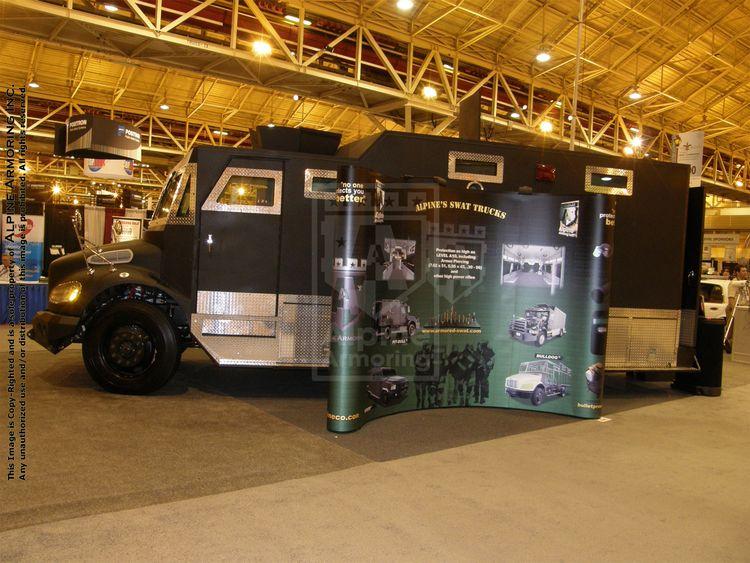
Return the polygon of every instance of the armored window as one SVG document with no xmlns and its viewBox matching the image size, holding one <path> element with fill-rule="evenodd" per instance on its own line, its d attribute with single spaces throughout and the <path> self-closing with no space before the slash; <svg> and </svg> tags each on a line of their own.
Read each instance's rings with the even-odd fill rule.
<svg viewBox="0 0 750 563">
<path fill-rule="evenodd" d="M 183 169 L 172 172 L 169 177 L 155 208 L 152 222 L 161 219 L 166 219 L 169 215 L 170 210 L 173 204 L 183 180 Z"/>
<path fill-rule="evenodd" d="M 305 169 L 304 194 L 306 198 L 335 200 L 335 193 L 337 185 L 337 174 L 336 170 L 319 169 Z"/>
<path fill-rule="evenodd" d="M 186 189 L 183 193 L 179 206 L 176 213 L 176 217 L 187 217 L 190 212 L 190 190 Z"/>
<path fill-rule="evenodd" d="M 280 214 L 281 206 L 282 172 L 278 170 L 253 169 L 236 167 L 230 167 L 224 171 L 203 206 L 202 210 L 268 214 Z"/>
<path fill-rule="evenodd" d="M 602 167 L 586 166 L 586 182 L 585 189 L 587 192 L 607 194 L 612 195 L 631 196 L 633 192 L 633 170 L 618 169 Z"/>
<path fill-rule="evenodd" d="M 228 181 L 218 198 L 218 203 L 230 205 L 255 206 L 272 207 L 274 200 L 274 191 L 275 183 L 272 178 L 266 178 L 247 176 L 232 176 Z"/>
<path fill-rule="evenodd" d="M 448 174 L 449 179 L 474 181 L 478 182 L 503 183 L 503 157 L 499 155 L 449 151 Z"/>
</svg>

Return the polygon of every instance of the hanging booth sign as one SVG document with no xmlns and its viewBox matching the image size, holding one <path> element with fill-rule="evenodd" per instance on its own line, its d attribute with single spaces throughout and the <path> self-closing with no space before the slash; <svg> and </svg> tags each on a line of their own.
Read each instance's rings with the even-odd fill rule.
<svg viewBox="0 0 750 563">
<path fill-rule="evenodd" d="M 2 229 L 3 235 L 1 248 L 2 260 L 0 267 L 0 283 L 21 283 L 38 282 L 42 273 L 44 238 L 44 216 L 27 214 L 23 216 L 19 214 L 6 214 L 7 208 L 7 202 L 3 200 Z"/>
<path fill-rule="evenodd" d="M 112 217 L 112 237 L 111 242 L 114 243 L 123 242 L 140 239 L 142 234 L 143 220 L 141 219 L 126 217 Z"/>
<path fill-rule="evenodd" d="M 338 433 L 355 430 L 374 418 L 408 410 L 456 406 L 479 406 L 517 408 L 591 418 L 600 416 L 608 314 L 610 274 L 613 252 L 614 198 L 604 194 L 579 196 L 535 195 L 452 189 L 431 184 L 377 182 L 366 170 L 343 168 L 336 195 L 335 250 L 331 282 L 333 286 L 330 384 L 327 428 Z"/>
<path fill-rule="evenodd" d="M 83 158 L 116 159 L 141 160 L 141 134 L 137 127 L 127 124 L 92 115 L 77 115 L 68 119 L 65 128 L 60 132 L 65 134 L 65 155 Z"/>
<path fill-rule="evenodd" d="M 703 167 L 704 131 L 693 131 L 686 133 L 682 133 L 678 135 L 679 142 L 677 145 L 677 162 L 681 164 L 686 164 L 690 166 L 690 187 L 700 187 Z"/>
<path fill-rule="evenodd" d="M 133 178 L 134 171 L 133 160 L 95 159 L 85 158 L 84 161 L 84 175 L 90 177 L 94 178 L 122 180 L 129 180 Z"/>
</svg>

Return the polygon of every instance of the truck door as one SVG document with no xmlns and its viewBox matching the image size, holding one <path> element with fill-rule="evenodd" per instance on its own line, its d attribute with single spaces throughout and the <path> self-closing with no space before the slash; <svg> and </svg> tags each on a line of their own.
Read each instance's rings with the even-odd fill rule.
<svg viewBox="0 0 750 563">
<path fill-rule="evenodd" d="M 282 192 L 284 163 L 279 160 L 233 158 L 222 173 L 201 207 L 196 310 L 191 319 L 192 333 L 219 364 L 268 365 L 278 361 L 277 327 Z"/>
</svg>

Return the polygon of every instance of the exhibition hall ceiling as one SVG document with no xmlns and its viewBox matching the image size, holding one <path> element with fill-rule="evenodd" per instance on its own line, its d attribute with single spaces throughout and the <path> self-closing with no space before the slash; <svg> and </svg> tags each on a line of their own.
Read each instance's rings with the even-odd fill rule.
<svg viewBox="0 0 750 563">
<path fill-rule="evenodd" d="M 568 148 L 572 132 L 576 146 L 637 157 L 669 159 L 673 133 L 701 129 L 706 135 L 704 177 L 716 185 L 747 191 L 750 121 L 750 0 L 587 0 L 579 30 L 579 0 L 413 0 L 313 1 L 229 0 L 0 0 L 0 76 L 2 82 L 37 83 L 30 91 L 29 123 L 34 124 L 32 147 L 40 152 L 40 165 L 54 172 L 60 164 L 50 159 L 52 126 L 77 112 L 98 113 L 138 124 L 146 139 L 145 161 L 151 169 L 140 186 L 149 190 L 194 143 L 250 146 L 250 131 L 260 124 L 304 126 L 340 132 L 346 142 L 389 129 L 456 136 L 460 101 L 478 92 L 482 96 L 484 138 Z"/>
</svg>

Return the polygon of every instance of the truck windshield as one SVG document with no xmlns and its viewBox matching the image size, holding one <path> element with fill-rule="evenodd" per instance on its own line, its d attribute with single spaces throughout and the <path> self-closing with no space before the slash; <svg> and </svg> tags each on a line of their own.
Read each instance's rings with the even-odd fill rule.
<svg viewBox="0 0 750 563">
<path fill-rule="evenodd" d="M 157 219 L 167 217 L 176 195 L 183 179 L 183 170 L 179 170 L 171 173 L 159 199 L 155 209 L 153 219 Z"/>
</svg>

